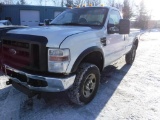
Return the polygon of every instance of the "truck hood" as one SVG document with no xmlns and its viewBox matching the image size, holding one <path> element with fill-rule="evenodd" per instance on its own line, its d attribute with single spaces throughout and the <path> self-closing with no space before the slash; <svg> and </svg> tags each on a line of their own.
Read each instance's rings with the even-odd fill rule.
<svg viewBox="0 0 160 120">
<path fill-rule="evenodd" d="M 92 28 L 90 27 L 85 27 L 81 26 L 83 27 L 75 26 L 45 26 L 47 27 L 42 26 L 38 26 L 36 27 L 30 27 L 22 29 L 17 29 L 9 31 L 8 33 L 17 34 L 31 35 L 40 36 L 46 37 L 48 40 L 47 47 L 52 45 L 52 46 L 57 48 L 66 37 L 76 34 L 92 30 Z"/>
</svg>

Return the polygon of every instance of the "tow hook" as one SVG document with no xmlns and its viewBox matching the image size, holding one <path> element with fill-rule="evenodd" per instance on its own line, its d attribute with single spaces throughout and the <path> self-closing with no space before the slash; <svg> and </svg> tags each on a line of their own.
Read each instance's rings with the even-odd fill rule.
<svg viewBox="0 0 160 120">
<path fill-rule="evenodd" d="M 6 85 L 8 85 L 12 84 L 12 81 L 10 80 L 8 81 L 6 81 Z"/>
</svg>

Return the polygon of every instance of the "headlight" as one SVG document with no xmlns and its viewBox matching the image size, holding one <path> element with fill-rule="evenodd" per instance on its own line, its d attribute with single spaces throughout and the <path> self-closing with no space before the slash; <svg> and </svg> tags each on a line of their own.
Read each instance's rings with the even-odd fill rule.
<svg viewBox="0 0 160 120">
<path fill-rule="evenodd" d="M 48 70 L 49 72 L 64 73 L 66 70 L 68 66 L 70 59 L 70 53 L 69 49 L 48 49 Z"/>
</svg>

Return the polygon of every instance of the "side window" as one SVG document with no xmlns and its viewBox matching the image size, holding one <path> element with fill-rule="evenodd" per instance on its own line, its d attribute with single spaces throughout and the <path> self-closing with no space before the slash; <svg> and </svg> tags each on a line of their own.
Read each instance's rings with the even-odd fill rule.
<svg viewBox="0 0 160 120">
<path fill-rule="evenodd" d="M 107 23 L 112 24 L 116 26 L 119 25 L 119 20 L 120 22 L 121 17 L 119 12 L 115 10 L 113 10 L 110 12 L 109 21 L 109 22 Z"/>
</svg>

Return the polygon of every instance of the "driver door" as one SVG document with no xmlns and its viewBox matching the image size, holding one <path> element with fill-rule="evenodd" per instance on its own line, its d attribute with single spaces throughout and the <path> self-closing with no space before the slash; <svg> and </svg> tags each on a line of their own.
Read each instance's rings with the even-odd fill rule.
<svg viewBox="0 0 160 120">
<path fill-rule="evenodd" d="M 111 10 L 109 14 L 109 18 L 107 28 L 107 32 L 106 36 L 107 40 L 107 45 L 105 49 L 105 53 L 106 53 L 105 55 L 106 59 L 105 57 L 106 62 L 105 60 L 106 65 L 109 65 L 110 64 L 121 57 L 121 55 L 122 57 L 125 51 L 125 46 L 124 35 L 120 34 L 119 33 L 119 22 L 121 18 L 119 11 L 115 10 Z"/>
</svg>

